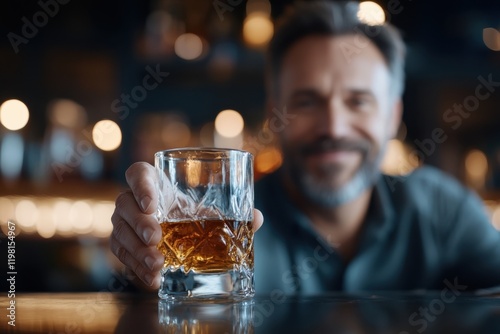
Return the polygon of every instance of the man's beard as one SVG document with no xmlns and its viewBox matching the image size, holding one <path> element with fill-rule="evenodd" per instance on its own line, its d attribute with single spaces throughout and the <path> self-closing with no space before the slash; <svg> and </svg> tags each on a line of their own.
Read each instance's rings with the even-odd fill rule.
<svg viewBox="0 0 500 334">
<path fill-rule="evenodd" d="M 285 167 L 288 171 L 289 175 L 301 194 L 312 203 L 319 206 L 329 208 L 334 208 L 349 202 L 355 199 L 368 189 L 374 185 L 379 175 L 379 164 L 383 156 L 383 149 L 379 152 L 373 152 L 374 147 L 370 142 L 362 139 L 356 140 L 337 140 L 330 138 L 321 138 L 312 143 L 304 145 L 293 151 L 288 148 L 284 148 L 285 163 Z M 335 164 L 327 164 L 319 167 L 319 173 L 315 173 L 307 169 L 304 162 L 309 155 L 326 152 L 334 152 L 339 150 L 346 151 L 356 151 L 360 153 L 362 158 L 359 167 L 345 184 L 338 186 L 331 183 L 342 171 L 342 166 Z"/>
</svg>

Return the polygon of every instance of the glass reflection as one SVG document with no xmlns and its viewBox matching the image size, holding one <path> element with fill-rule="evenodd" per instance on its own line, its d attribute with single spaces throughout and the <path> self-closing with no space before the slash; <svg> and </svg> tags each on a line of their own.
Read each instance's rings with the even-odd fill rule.
<svg viewBox="0 0 500 334">
<path fill-rule="evenodd" d="M 223 333 L 236 333 L 241 334 L 254 333 L 253 322 L 254 303 L 252 300 L 237 302 L 217 303 L 213 302 L 176 302 L 160 300 L 158 304 L 158 317 L 162 333 L 175 334 L 195 333 L 198 334 Z"/>
</svg>

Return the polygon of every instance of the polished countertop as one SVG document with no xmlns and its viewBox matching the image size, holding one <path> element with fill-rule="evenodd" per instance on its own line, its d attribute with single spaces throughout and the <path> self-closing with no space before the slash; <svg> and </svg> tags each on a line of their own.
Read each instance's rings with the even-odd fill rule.
<svg viewBox="0 0 500 334">
<path fill-rule="evenodd" d="M 496 294 L 482 295 L 461 293 L 452 289 L 430 293 L 369 293 L 356 295 L 335 293 L 318 296 L 285 296 L 278 292 L 239 302 L 170 302 L 159 300 L 155 294 L 126 294 L 102 292 L 94 293 L 16 293 L 15 298 L 8 298 L 7 293 L 0 298 L 1 318 L 0 333 L 195 333 L 392 333 L 396 334 L 421 333 L 500 333 L 500 296 Z"/>
</svg>

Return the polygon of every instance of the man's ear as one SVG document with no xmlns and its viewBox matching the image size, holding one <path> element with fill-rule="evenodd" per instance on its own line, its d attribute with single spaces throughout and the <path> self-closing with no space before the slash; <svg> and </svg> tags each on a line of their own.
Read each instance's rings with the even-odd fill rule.
<svg viewBox="0 0 500 334">
<path fill-rule="evenodd" d="M 398 132 L 402 119 L 403 107 L 403 103 L 401 98 L 399 98 L 393 103 L 390 122 L 390 128 L 391 134 L 390 138 L 394 138 L 397 136 Z"/>
</svg>

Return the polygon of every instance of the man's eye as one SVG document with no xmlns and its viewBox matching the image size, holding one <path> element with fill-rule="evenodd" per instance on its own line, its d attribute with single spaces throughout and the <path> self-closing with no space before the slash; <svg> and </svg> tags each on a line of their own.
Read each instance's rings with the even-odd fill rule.
<svg viewBox="0 0 500 334">
<path fill-rule="evenodd" d="M 363 105 L 367 103 L 367 101 L 365 99 L 361 98 L 352 98 L 351 100 L 351 104 L 357 106 Z"/>
<path fill-rule="evenodd" d="M 369 99 L 361 97 L 356 97 L 349 99 L 348 104 L 353 108 L 359 109 L 362 108 L 369 106 L 370 102 Z"/>
<path fill-rule="evenodd" d="M 297 108 L 306 108 L 315 106 L 317 104 L 315 100 L 313 99 L 302 99 L 294 102 L 294 106 Z"/>
</svg>

